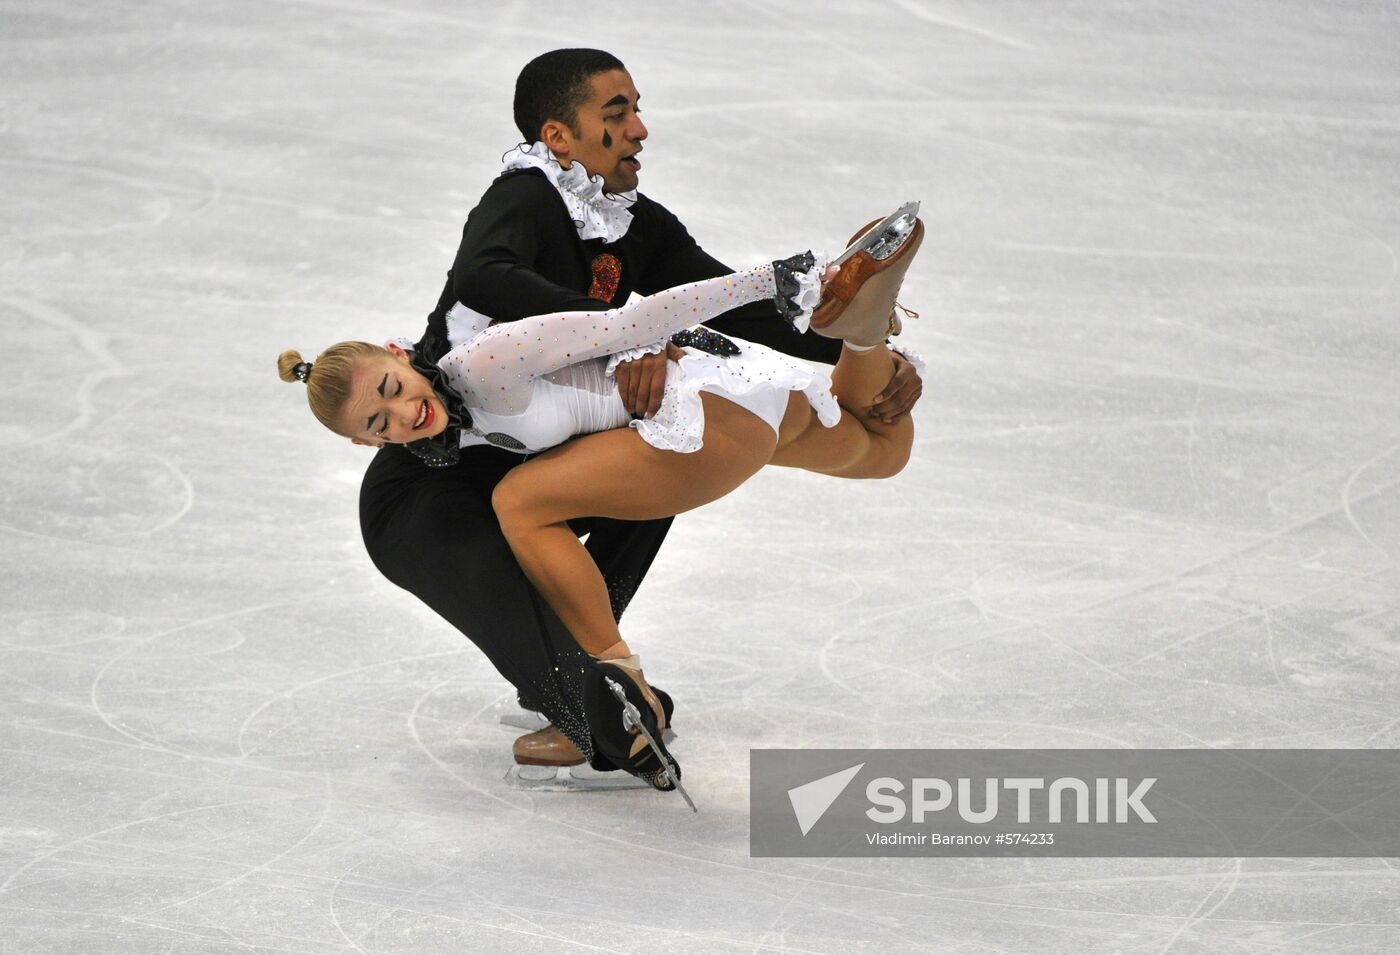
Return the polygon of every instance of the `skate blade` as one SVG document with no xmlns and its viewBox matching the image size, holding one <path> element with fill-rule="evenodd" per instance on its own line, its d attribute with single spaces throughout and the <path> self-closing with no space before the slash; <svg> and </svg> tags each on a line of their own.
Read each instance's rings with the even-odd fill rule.
<svg viewBox="0 0 1400 955">
<path fill-rule="evenodd" d="M 576 792 L 632 790 L 653 790 L 648 783 L 623 771 L 601 772 L 593 769 L 585 764 L 571 767 L 516 765 L 512 766 L 505 776 L 506 783 L 511 789 L 541 792 Z"/>
<path fill-rule="evenodd" d="M 660 750 L 657 743 L 642 721 L 638 710 L 627 698 L 625 692 L 619 684 L 610 678 L 605 678 L 606 685 L 623 706 L 623 726 L 630 731 L 635 729 L 642 737 L 654 756 L 663 768 L 664 773 L 674 791 L 678 791 L 693 813 L 698 813 L 698 808 L 680 781 L 678 767 L 673 765 Z"/>
<path fill-rule="evenodd" d="M 912 232 L 921 205 L 920 201 L 910 201 L 863 233 L 830 264 L 838 266 L 862 251 L 866 251 L 877 260 L 888 258 L 902 245 L 905 238 Z"/>
</svg>

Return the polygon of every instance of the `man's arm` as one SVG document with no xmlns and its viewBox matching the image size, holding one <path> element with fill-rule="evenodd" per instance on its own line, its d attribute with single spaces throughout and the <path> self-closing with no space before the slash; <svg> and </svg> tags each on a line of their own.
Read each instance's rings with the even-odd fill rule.
<svg viewBox="0 0 1400 955">
<path fill-rule="evenodd" d="M 527 172 L 501 177 L 489 189 L 467 220 L 449 284 L 455 300 L 498 321 L 513 321 L 524 317 L 556 312 L 607 309 L 607 304 L 560 284 L 540 272 L 538 264 L 550 256 L 561 257 L 573 251 L 573 227 L 551 185 L 540 175 Z"/>
</svg>

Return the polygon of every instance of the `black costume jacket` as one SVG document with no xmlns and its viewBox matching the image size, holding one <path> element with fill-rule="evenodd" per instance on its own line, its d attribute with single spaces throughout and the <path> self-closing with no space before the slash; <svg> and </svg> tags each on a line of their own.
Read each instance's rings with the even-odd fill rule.
<svg viewBox="0 0 1400 955">
<path fill-rule="evenodd" d="M 508 172 L 494 182 L 467 220 L 459 250 L 437 305 L 429 319 L 428 340 L 446 336 L 445 315 L 457 301 L 500 322 L 560 311 L 598 310 L 625 304 L 632 292 L 646 295 L 686 283 L 726 274 L 733 271 L 703 251 L 674 214 L 642 194 L 630 209 L 633 219 L 626 235 L 609 245 L 601 239 L 581 240 L 558 193 L 542 172 L 527 169 Z M 709 323 L 712 328 L 811 360 L 833 364 L 841 351 L 839 341 L 796 333 L 768 302 L 746 304 Z M 600 256 L 612 256 L 619 266 L 615 287 L 606 277 L 606 264 L 597 262 Z"/>
</svg>

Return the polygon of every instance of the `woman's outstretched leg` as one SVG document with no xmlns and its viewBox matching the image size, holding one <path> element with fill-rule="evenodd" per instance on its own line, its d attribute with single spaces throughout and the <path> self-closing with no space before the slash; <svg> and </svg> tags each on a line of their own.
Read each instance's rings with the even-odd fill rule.
<svg viewBox="0 0 1400 955">
<path fill-rule="evenodd" d="M 585 650 L 596 657 L 627 656 L 627 650 L 613 617 L 607 587 L 592 558 L 567 525 L 568 520 L 591 516 L 640 521 L 671 516 L 716 500 L 739 486 L 771 459 L 777 440 L 772 429 L 755 415 L 717 396 L 702 393 L 706 422 L 704 444 L 697 452 L 686 454 L 656 450 L 630 429 L 618 429 L 585 436 L 538 456 L 512 470 L 495 488 L 492 502 L 504 534 L 523 571 Z"/>
<path fill-rule="evenodd" d="M 566 522 L 588 516 L 641 521 L 676 515 L 725 496 L 768 462 L 851 478 L 887 477 L 899 472 L 908 460 L 914 429 L 908 417 L 889 425 L 870 414 L 871 400 L 886 385 L 893 371 L 893 359 L 884 345 L 863 352 L 845 348 L 833 374 L 833 388 L 845 412 L 835 429 L 821 426 L 804 395 L 792 393 L 779 437 L 758 417 L 719 396 L 702 394 L 706 418 L 704 445 L 688 455 L 657 450 L 628 428 L 587 435 L 514 468 L 497 486 L 492 501 L 504 534 L 524 572 L 586 651 L 599 658 L 622 657 L 629 653 L 614 619 L 606 585 L 593 560 Z"/>
</svg>

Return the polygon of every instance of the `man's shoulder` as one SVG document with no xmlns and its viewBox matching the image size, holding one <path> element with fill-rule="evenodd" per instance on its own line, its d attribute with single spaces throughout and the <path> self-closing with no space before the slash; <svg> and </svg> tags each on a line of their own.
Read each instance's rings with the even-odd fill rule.
<svg viewBox="0 0 1400 955">
<path fill-rule="evenodd" d="M 664 215 L 674 219 L 676 217 L 658 201 L 643 193 L 635 192 L 636 200 L 630 210 L 635 215 L 639 214 L 650 215 Z"/>
<path fill-rule="evenodd" d="M 468 216 L 468 228 L 505 229 L 512 231 L 523 229 L 550 235 L 572 231 L 572 223 L 565 205 L 554 186 L 542 172 L 532 169 L 506 170 L 490 184 Z"/>
<path fill-rule="evenodd" d="M 646 232 L 659 231 L 666 232 L 685 231 L 685 228 L 677 216 L 659 202 L 639 192 L 636 196 L 636 202 L 630 207 L 634 222 L 634 228 L 640 227 L 639 231 Z"/>
<path fill-rule="evenodd" d="M 525 168 L 504 171 L 488 186 L 482 197 L 482 203 L 491 200 L 525 201 L 545 203 L 558 201 L 557 192 L 541 170 Z"/>
</svg>

